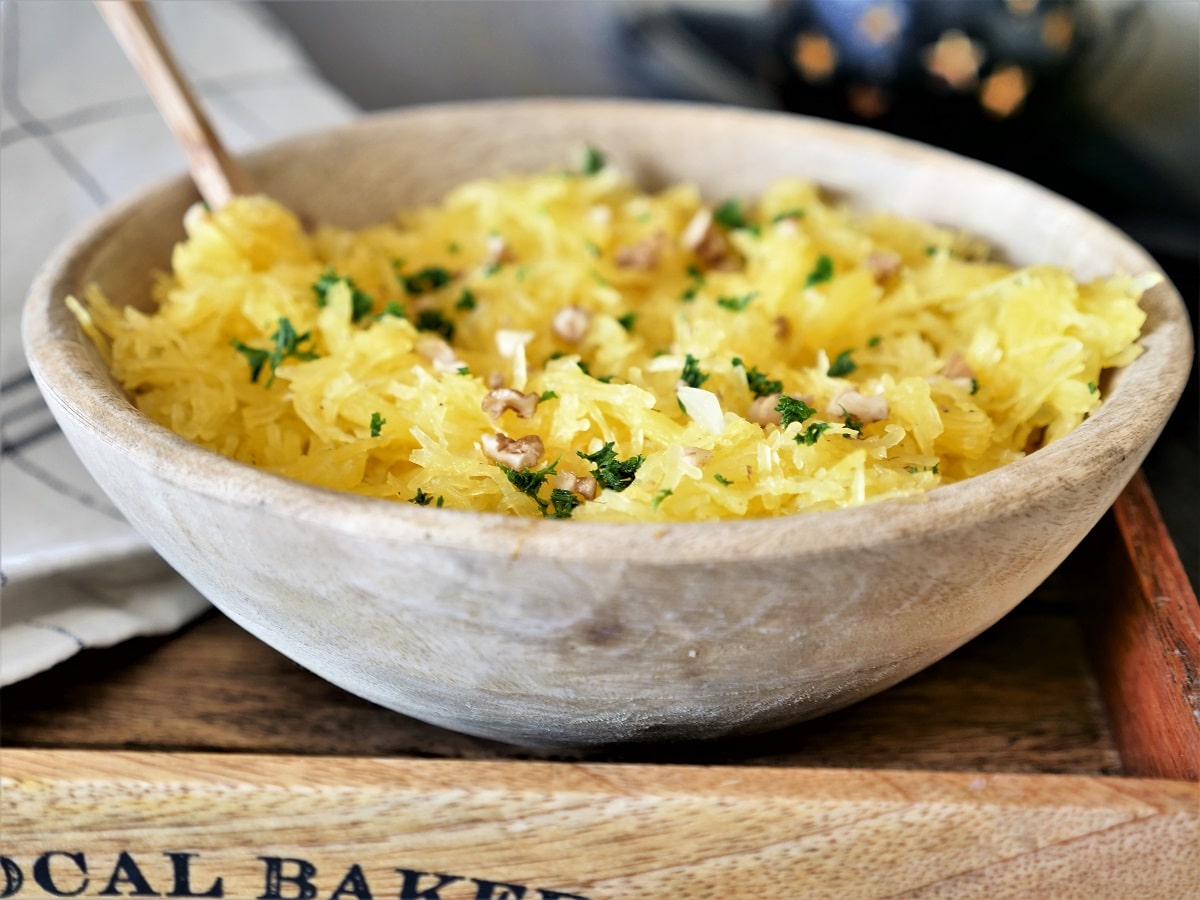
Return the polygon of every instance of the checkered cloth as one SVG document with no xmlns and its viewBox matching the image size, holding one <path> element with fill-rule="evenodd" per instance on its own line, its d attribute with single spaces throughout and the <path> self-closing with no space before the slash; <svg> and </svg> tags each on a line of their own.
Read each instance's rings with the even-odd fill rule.
<svg viewBox="0 0 1200 900">
<path fill-rule="evenodd" d="M 183 171 L 184 159 L 133 70 L 91 3 L 4 3 L 0 8 L 2 46 L 0 100 L 0 415 L 0 686 L 35 674 L 87 647 L 107 646 L 132 636 L 171 632 L 206 609 L 207 601 L 159 561 L 91 480 L 56 427 L 35 386 L 20 348 L 19 312 L 35 272 L 57 244 L 108 205 L 144 185 Z M 235 153 L 294 134 L 345 121 L 356 111 L 312 69 L 291 39 L 268 14 L 252 4 L 207 2 L 154 4 L 153 9 L 166 39 L 230 149 Z"/>
</svg>

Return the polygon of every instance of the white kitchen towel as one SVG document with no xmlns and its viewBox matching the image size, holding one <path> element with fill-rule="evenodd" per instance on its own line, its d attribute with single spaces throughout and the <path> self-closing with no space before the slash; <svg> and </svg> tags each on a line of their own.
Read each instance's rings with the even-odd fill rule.
<svg viewBox="0 0 1200 900">
<path fill-rule="evenodd" d="M 152 182 L 182 173 L 185 163 L 181 153 L 132 68 L 91 3 L 3 2 L 0 6 L 0 504 L 0 686 L 44 670 L 85 647 L 106 646 L 131 637 L 173 631 L 208 607 L 203 598 L 152 556 L 147 544 L 124 520 L 80 465 L 42 402 L 21 351 L 19 321 L 24 298 L 37 269 L 58 244 L 111 203 Z M 357 110 L 314 70 L 288 34 L 261 8 L 253 4 L 202 0 L 151 4 L 159 26 L 227 145 L 235 153 L 352 118 Z"/>
</svg>

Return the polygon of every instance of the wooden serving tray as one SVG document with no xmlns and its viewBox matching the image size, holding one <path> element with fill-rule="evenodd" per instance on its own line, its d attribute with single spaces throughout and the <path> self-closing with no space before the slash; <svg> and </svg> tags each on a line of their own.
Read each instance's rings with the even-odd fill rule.
<svg viewBox="0 0 1200 900">
<path fill-rule="evenodd" d="M 1139 476 L 1085 543 L 1045 585 L 992 629 L 930 669 L 850 709 L 762 737 L 707 744 L 612 748 L 601 754 L 541 753 L 453 734 L 374 707 L 308 674 L 214 613 L 172 638 L 136 640 L 107 651 L 88 651 L 54 670 L 4 690 L 0 761 L 0 897 L 54 895 L 285 898 L 412 898 L 498 900 L 573 898 L 760 898 L 916 896 L 1179 898 L 1200 896 L 1200 611 L 1144 481 Z"/>
</svg>

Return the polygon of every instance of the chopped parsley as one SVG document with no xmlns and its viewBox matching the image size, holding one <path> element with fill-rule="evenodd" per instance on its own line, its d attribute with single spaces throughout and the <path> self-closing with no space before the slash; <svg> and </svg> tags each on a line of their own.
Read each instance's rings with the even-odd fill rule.
<svg viewBox="0 0 1200 900">
<path fill-rule="evenodd" d="M 979 388 L 979 383 L 978 378 L 972 377 L 970 381 L 971 386 L 970 390 L 970 394 L 974 395 L 978 392 Z M 1093 387 L 1089 382 L 1089 390 Z M 1094 390 L 1091 391 L 1094 393 Z"/>
<path fill-rule="evenodd" d="M 863 421 L 857 418 L 853 414 L 846 412 L 843 407 L 844 419 L 844 424 L 846 428 L 856 432 L 861 436 L 862 429 L 864 425 Z M 843 435 L 845 437 L 850 439 L 851 435 Z"/>
<path fill-rule="evenodd" d="M 232 343 L 236 350 L 244 356 L 249 364 L 252 382 L 256 382 L 264 367 L 269 367 L 270 373 L 264 386 L 269 389 L 273 383 L 277 367 L 287 358 L 292 358 L 302 361 L 310 361 L 317 358 L 317 354 L 310 348 L 300 346 L 310 340 L 310 331 L 298 335 L 288 317 L 279 317 L 277 330 L 270 336 L 275 345 L 269 350 L 249 346 L 235 339 Z"/>
<path fill-rule="evenodd" d="M 747 224 L 739 201 L 730 198 L 714 209 L 713 219 L 723 227 L 731 229 L 744 228 Z"/>
<path fill-rule="evenodd" d="M 823 433 L 833 426 L 827 422 L 815 422 L 808 425 L 805 430 L 796 434 L 795 439 L 798 444 L 810 446 L 814 445 Z"/>
<path fill-rule="evenodd" d="M 420 331 L 427 331 L 439 334 L 448 342 L 452 340 L 455 330 L 455 326 L 453 322 L 445 318 L 439 310 L 422 310 L 418 314 L 415 326 Z"/>
<path fill-rule="evenodd" d="M 803 218 L 806 211 L 802 208 L 793 208 L 776 214 L 772 218 L 772 223 L 777 223 L 789 219 L 796 219 Z"/>
<path fill-rule="evenodd" d="M 557 399 L 558 397 L 557 393 L 553 390 L 545 390 L 539 396 L 539 402 L 545 402 L 552 399 Z"/>
<path fill-rule="evenodd" d="M 878 347 L 882 339 L 880 335 L 874 335 L 867 341 L 867 346 L 871 348 Z"/>
<path fill-rule="evenodd" d="M 607 162 L 605 156 L 597 149 L 587 144 L 584 149 L 581 170 L 581 174 L 588 176 L 592 176 L 598 173 L 605 167 Z"/>
<path fill-rule="evenodd" d="M 464 376 L 470 375 L 470 370 L 468 366 L 464 365 L 456 369 L 457 374 Z"/>
<path fill-rule="evenodd" d="M 547 518 L 571 518 L 573 510 L 582 504 L 583 500 L 570 490 L 561 488 L 553 488 L 550 495 L 550 502 L 553 512 L 547 513 L 543 510 Z"/>
<path fill-rule="evenodd" d="M 608 442 L 599 450 L 591 454 L 586 454 L 581 451 L 576 451 L 579 457 L 595 465 L 591 472 L 601 487 L 620 492 L 629 487 L 635 480 L 637 471 L 645 460 L 644 456 L 640 455 L 632 457 L 622 462 L 616 456 L 613 442 Z"/>
<path fill-rule="evenodd" d="M 330 265 L 312 286 L 316 299 L 317 306 L 323 308 L 328 304 L 328 291 L 340 282 L 345 282 L 351 292 L 351 318 L 353 322 L 357 322 L 365 316 L 369 315 L 373 307 L 373 300 L 370 295 L 359 289 L 349 277 L 338 275 Z"/>
<path fill-rule="evenodd" d="M 756 398 L 783 392 L 783 384 L 781 380 L 774 380 L 769 378 L 755 367 L 747 367 L 741 357 L 734 357 L 731 362 L 735 366 L 743 368 L 745 372 L 749 388 Z"/>
<path fill-rule="evenodd" d="M 540 490 L 550 475 L 556 474 L 556 467 L 558 459 L 539 470 L 528 470 L 519 471 L 500 463 L 496 465 L 504 472 L 508 480 L 517 490 L 533 499 L 545 517 L 550 505 L 547 501 L 538 496 Z"/>
<path fill-rule="evenodd" d="M 652 509 L 656 511 L 662 502 L 673 494 L 673 490 L 664 488 L 658 491 L 652 499 Z"/>
<path fill-rule="evenodd" d="M 370 433 L 371 437 L 380 437 L 382 426 L 388 421 L 377 411 L 372 413 L 370 423 Z"/>
<path fill-rule="evenodd" d="M 743 311 L 757 295 L 757 292 L 753 292 L 737 297 L 732 296 L 717 298 L 716 304 L 725 309 L 735 312 Z"/>
<path fill-rule="evenodd" d="M 775 407 L 775 411 L 779 412 L 781 416 L 781 426 L 785 428 L 794 423 L 802 423 L 816 414 L 815 410 L 803 401 L 786 395 L 781 395 Z"/>
<path fill-rule="evenodd" d="M 714 473 L 713 477 L 716 482 L 724 486 L 729 486 L 734 483 L 720 473 Z"/>
<path fill-rule="evenodd" d="M 693 264 L 687 266 L 686 273 L 692 280 L 681 296 L 681 301 L 688 302 L 694 300 L 700 290 L 705 286 L 706 280 L 702 270 Z"/>
<path fill-rule="evenodd" d="M 689 386 L 695 388 L 700 388 L 703 383 L 709 379 L 710 374 L 700 369 L 698 360 L 689 353 L 686 357 L 684 365 L 681 372 L 680 379 Z"/>
<path fill-rule="evenodd" d="M 377 321 L 385 317 L 394 317 L 404 319 L 408 318 L 407 312 L 403 305 L 395 301 L 390 301 L 379 314 L 375 317 Z"/>
<path fill-rule="evenodd" d="M 421 489 L 419 487 L 416 493 L 408 502 L 421 506 L 428 506 L 433 499 L 432 495 L 426 493 Z M 439 501 L 442 500 L 439 496 Z"/>
<path fill-rule="evenodd" d="M 410 296 L 420 295 L 442 288 L 451 281 L 452 277 L 451 273 L 443 267 L 433 266 L 421 270 L 410 276 L 397 275 L 403 284 L 405 289 Z"/>
<path fill-rule="evenodd" d="M 839 353 L 828 369 L 826 374 L 830 377 L 844 377 L 852 373 L 857 369 L 857 365 L 851 357 L 852 351 L 848 349 Z"/>
<path fill-rule="evenodd" d="M 817 259 L 814 268 L 808 275 L 805 282 L 805 288 L 810 287 L 831 280 L 834 274 L 834 266 L 831 257 L 825 254 L 821 254 Z"/>
<path fill-rule="evenodd" d="M 470 311 L 475 309 L 477 305 L 477 301 L 475 296 L 469 288 L 464 288 L 455 304 L 456 309 L 462 311 Z"/>
<path fill-rule="evenodd" d="M 637 318 L 637 314 L 633 312 L 629 312 L 618 317 L 616 321 L 627 332 L 632 332 Z"/>
<path fill-rule="evenodd" d="M 1087 384 L 1087 388 L 1090 394 L 1098 394 L 1098 387 L 1094 381 L 1089 381 Z M 973 385 L 975 384 L 975 380 L 973 378 Z M 973 389 L 972 393 L 976 392 Z"/>
<path fill-rule="evenodd" d="M 461 248 L 458 242 L 452 241 L 447 245 L 447 249 L 450 254 L 457 254 L 460 252 Z"/>
</svg>

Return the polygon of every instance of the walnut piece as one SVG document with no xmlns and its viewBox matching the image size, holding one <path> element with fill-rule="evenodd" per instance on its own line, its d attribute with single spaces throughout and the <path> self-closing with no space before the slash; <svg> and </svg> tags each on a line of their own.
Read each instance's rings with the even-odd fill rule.
<svg viewBox="0 0 1200 900">
<path fill-rule="evenodd" d="M 544 444 L 538 435 L 529 435 L 515 440 L 502 433 L 481 435 L 481 445 L 485 456 L 494 461 L 502 464 L 515 471 L 523 471 L 536 465 L 544 453 Z"/>
</svg>

